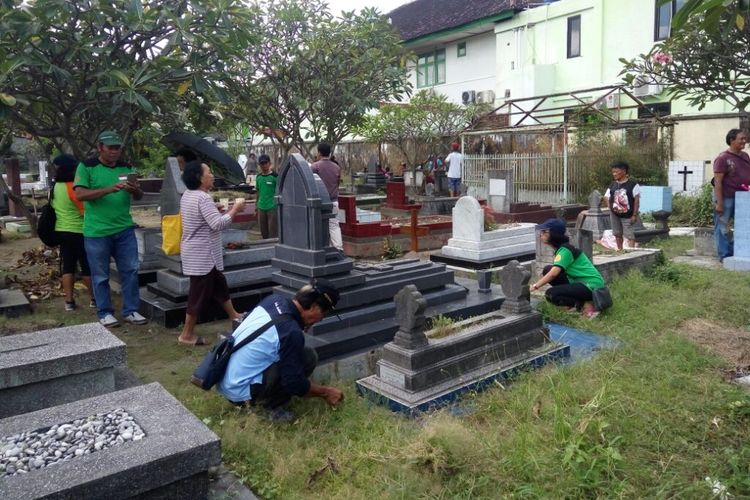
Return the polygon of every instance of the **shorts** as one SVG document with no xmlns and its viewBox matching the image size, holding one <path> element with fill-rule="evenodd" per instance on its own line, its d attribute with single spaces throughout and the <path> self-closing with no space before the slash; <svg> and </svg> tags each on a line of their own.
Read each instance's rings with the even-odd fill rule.
<svg viewBox="0 0 750 500">
<path fill-rule="evenodd" d="M 84 243 L 84 238 L 81 233 L 67 232 L 57 232 L 60 242 L 61 274 L 75 274 L 80 264 L 81 275 L 87 277 L 91 275 L 90 269 L 86 254 Z"/>
<path fill-rule="evenodd" d="M 635 240 L 634 228 L 631 222 L 629 217 L 626 218 L 622 218 L 610 212 L 610 217 L 613 234 L 616 236 L 622 236 L 629 240 Z"/>
<path fill-rule="evenodd" d="M 198 316 L 208 302 L 214 300 L 221 305 L 225 302 L 230 299 L 228 285 L 224 275 L 214 267 L 208 274 L 199 276 L 190 276 L 190 286 L 188 294 L 186 313 L 192 316 Z"/>
<path fill-rule="evenodd" d="M 456 178 L 448 177 L 449 189 L 450 191 L 455 192 L 459 192 L 460 190 L 461 182 L 461 178 Z"/>
</svg>

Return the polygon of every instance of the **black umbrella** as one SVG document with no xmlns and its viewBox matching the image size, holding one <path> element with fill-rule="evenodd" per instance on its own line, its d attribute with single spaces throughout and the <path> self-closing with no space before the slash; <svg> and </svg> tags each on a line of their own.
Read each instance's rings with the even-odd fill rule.
<svg viewBox="0 0 750 500">
<path fill-rule="evenodd" d="M 212 161 L 215 173 L 218 177 L 222 177 L 236 184 L 240 184 L 245 182 L 243 167 L 221 148 L 194 134 L 185 132 L 172 132 L 163 137 L 162 142 L 174 151 L 183 147 L 188 148 L 204 159 Z"/>
</svg>

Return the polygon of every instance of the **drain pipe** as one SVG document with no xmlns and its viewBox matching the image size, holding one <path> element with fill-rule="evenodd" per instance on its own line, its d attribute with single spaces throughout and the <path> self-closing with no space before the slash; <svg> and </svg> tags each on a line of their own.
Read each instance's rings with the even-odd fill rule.
<svg viewBox="0 0 750 500">
<path fill-rule="evenodd" d="M 564 203 L 568 204 L 568 129 L 567 124 L 564 124 L 563 129 L 563 137 L 564 141 L 563 146 L 563 194 Z"/>
</svg>

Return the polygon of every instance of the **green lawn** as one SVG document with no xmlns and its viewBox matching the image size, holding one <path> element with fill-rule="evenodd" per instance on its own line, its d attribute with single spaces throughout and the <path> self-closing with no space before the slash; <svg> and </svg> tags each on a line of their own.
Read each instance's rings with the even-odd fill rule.
<svg viewBox="0 0 750 500">
<path fill-rule="evenodd" d="M 735 498 L 750 497 L 750 393 L 722 380 L 723 361 L 679 335 L 682 323 L 696 317 L 745 331 L 748 324 L 750 281 L 745 274 L 668 264 L 646 276 L 635 272 L 616 280 L 611 287 L 615 304 L 603 317 L 589 321 L 565 315 L 544 304 L 543 311 L 548 319 L 619 339 L 619 349 L 601 352 L 592 360 L 563 368 L 552 366 L 522 375 L 507 387 L 498 386 L 464 398 L 461 417 L 445 410 L 410 420 L 357 397 L 352 380 L 335 382 L 345 390 L 347 400 L 338 409 L 330 410 L 319 400 L 296 400 L 293 407 L 299 418 L 291 425 L 274 425 L 255 415 L 240 412 L 213 393 L 203 392 L 188 383 L 189 375 L 205 351 L 176 346 L 177 329 L 168 331 L 152 326 L 115 331 L 128 345 L 128 365 L 146 382 L 159 381 L 221 437 L 225 461 L 259 497 L 272 498 L 712 498 L 708 477 L 721 482 Z M 692 246 L 690 238 L 676 238 L 659 244 L 670 257 Z M 58 322 L 61 315 L 42 305 L 33 322 Z M 201 335 L 221 331 L 228 322 L 199 326 Z M 84 322 L 90 313 L 82 311 L 64 321 Z"/>
</svg>

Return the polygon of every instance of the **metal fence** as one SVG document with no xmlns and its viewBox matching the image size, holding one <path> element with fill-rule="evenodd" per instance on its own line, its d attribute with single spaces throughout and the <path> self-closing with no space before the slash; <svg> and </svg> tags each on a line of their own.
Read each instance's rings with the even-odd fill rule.
<svg viewBox="0 0 750 500">
<path fill-rule="evenodd" d="M 481 198 L 488 198 L 487 172 L 491 170 L 513 170 L 513 188 L 512 199 L 521 202 L 536 202 L 550 204 L 564 204 L 584 197 L 589 193 L 584 193 L 587 178 L 586 173 L 586 160 L 581 157 L 568 155 L 567 162 L 564 154 L 556 153 L 552 154 L 469 155 L 464 156 L 464 182 L 468 187 L 468 194 Z"/>
</svg>

